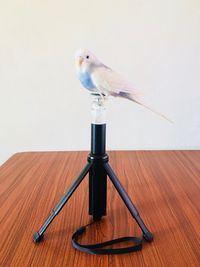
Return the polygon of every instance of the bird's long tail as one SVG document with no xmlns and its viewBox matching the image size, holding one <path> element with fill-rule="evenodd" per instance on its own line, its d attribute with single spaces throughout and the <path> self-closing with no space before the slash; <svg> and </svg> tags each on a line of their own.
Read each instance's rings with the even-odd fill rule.
<svg viewBox="0 0 200 267">
<path fill-rule="evenodd" d="M 161 117 L 170 122 L 171 123 L 173 123 L 173 121 L 161 113 L 153 109 L 145 104 L 144 104 L 138 100 L 134 98 L 137 98 L 132 95 L 133 94 L 121 92 L 120 95 L 122 97 L 124 97 L 142 106 L 146 108 L 155 114 L 156 114 Z"/>
</svg>

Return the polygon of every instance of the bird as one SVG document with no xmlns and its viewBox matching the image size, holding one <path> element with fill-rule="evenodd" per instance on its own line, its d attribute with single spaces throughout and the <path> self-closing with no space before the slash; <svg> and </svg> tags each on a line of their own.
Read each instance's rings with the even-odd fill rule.
<svg viewBox="0 0 200 267">
<path fill-rule="evenodd" d="M 90 91 L 91 94 L 99 94 L 105 101 L 109 96 L 118 97 L 124 98 L 132 101 L 137 104 L 142 106 L 154 113 L 167 120 L 172 123 L 172 121 L 161 113 L 153 109 L 140 100 L 140 90 L 136 89 L 134 85 L 122 76 L 101 62 L 92 52 L 87 49 L 79 49 L 75 54 L 75 64 L 78 77 L 83 87 Z"/>
</svg>

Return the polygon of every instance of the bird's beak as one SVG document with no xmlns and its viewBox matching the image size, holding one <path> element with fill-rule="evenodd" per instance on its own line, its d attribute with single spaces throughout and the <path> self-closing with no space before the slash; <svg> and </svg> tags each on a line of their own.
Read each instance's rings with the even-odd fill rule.
<svg viewBox="0 0 200 267">
<path fill-rule="evenodd" d="M 84 60 L 81 56 L 79 59 L 79 66 L 80 64 L 80 67 L 83 62 Z"/>
</svg>

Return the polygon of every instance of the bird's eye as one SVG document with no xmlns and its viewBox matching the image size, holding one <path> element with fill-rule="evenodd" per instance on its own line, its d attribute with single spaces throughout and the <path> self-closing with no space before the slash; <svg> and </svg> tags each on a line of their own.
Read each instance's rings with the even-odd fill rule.
<svg viewBox="0 0 200 267">
<path fill-rule="evenodd" d="M 87 55 L 86 58 L 89 59 L 89 55 Z"/>
</svg>

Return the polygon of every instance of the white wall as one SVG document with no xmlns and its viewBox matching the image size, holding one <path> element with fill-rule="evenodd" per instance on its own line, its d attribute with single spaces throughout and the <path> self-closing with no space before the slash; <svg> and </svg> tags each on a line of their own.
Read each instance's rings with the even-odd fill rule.
<svg viewBox="0 0 200 267">
<path fill-rule="evenodd" d="M 14 153 L 21 151 L 54 150 L 88 150 L 90 141 L 90 99 L 87 91 L 82 88 L 76 77 L 74 65 L 74 53 L 77 48 L 84 47 L 91 49 L 103 62 L 124 75 L 145 91 L 147 102 L 174 120 L 173 125 L 130 102 L 120 99 L 111 99 L 107 105 L 108 120 L 107 135 L 108 149 L 200 149 L 200 2 L 196 0 L 129 0 L 73 1 L 59 0 L 55 1 L 33 0 L 7 0 L 0 2 L 0 164 Z"/>
</svg>

